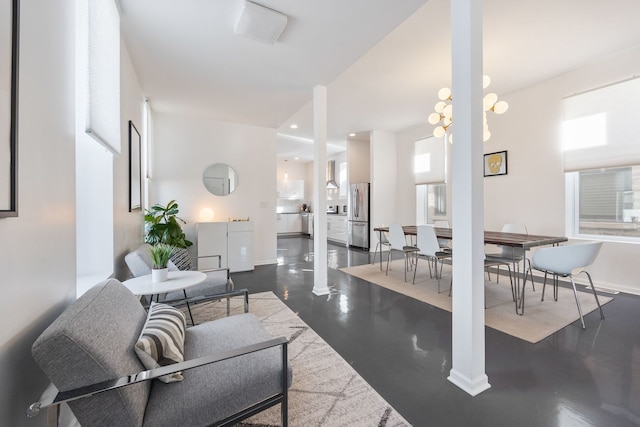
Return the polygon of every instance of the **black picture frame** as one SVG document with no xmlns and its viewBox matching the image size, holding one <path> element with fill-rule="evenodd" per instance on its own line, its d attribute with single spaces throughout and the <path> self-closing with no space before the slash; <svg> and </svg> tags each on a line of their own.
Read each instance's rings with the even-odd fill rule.
<svg viewBox="0 0 640 427">
<path fill-rule="evenodd" d="M 11 42 L 0 46 L 0 63 L 7 64 L 6 73 L 4 66 L 0 73 L 0 79 L 7 79 L 0 82 L 1 104 L 10 105 L 10 116 L 0 117 L 0 127 L 1 131 L 0 142 L 0 175 L 0 182 L 7 182 L 8 186 L 0 189 L 0 218 L 18 217 L 18 196 L 17 192 L 18 168 L 18 108 L 19 24 L 20 0 L 3 1 L 0 7 L 0 17 L 2 21 L 3 30 L 11 33 Z"/>
<path fill-rule="evenodd" d="M 142 207 L 142 186 L 141 153 L 141 136 L 131 119 L 129 122 L 129 130 L 128 134 L 129 138 L 129 212 L 141 211 Z"/>
<path fill-rule="evenodd" d="M 505 175 L 508 173 L 507 150 L 484 154 L 484 177 Z"/>
</svg>

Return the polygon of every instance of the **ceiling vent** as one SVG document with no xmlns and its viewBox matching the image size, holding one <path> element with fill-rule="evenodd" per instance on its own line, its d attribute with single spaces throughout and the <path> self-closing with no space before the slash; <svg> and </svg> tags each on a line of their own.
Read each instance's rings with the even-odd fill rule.
<svg viewBox="0 0 640 427">
<path fill-rule="evenodd" d="M 287 16 L 279 12 L 274 10 L 246 0 L 235 27 L 235 34 L 268 44 L 274 44 L 282 33 L 287 23 Z"/>
<path fill-rule="evenodd" d="M 330 160 L 332 161 L 328 161 L 327 170 L 327 181 L 326 188 L 329 189 L 334 189 L 339 188 L 339 187 L 335 179 L 335 160 Z"/>
</svg>

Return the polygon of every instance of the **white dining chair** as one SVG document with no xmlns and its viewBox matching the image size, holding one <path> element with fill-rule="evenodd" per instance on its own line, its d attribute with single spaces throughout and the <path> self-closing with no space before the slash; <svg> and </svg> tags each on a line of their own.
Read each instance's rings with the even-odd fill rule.
<svg viewBox="0 0 640 427">
<path fill-rule="evenodd" d="M 415 252 L 416 258 L 416 263 L 414 267 L 413 283 L 414 285 L 418 266 L 418 259 L 423 258 L 427 260 L 429 265 L 430 277 L 433 277 L 431 266 L 431 262 L 433 262 L 435 267 L 435 273 L 438 283 L 438 292 L 440 292 L 440 280 L 442 276 L 443 259 L 452 257 L 452 253 L 443 251 L 441 249 L 433 226 L 429 225 L 417 225 L 417 245 L 418 251 Z M 438 272 L 438 264 L 440 264 L 440 269 Z"/>
<path fill-rule="evenodd" d="M 526 251 L 522 248 L 518 248 L 507 246 L 500 246 L 500 253 L 486 254 L 486 258 L 491 261 L 500 262 L 515 262 L 516 268 L 515 274 L 519 274 L 519 263 L 524 261 L 523 268 L 525 272 L 531 270 L 531 260 L 526 257 Z M 508 233 L 528 234 L 527 227 L 523 224 L 504 224 L 500 232 Z M 497 268 L 497 282 L 499 282 L 500 270 L 500 266 L 498 263 Z M 526 285 L 526 280 L 527 276 L 525 273 L 523 286 Z M 532 288 L 535 292 L 535 285 L 532 280 Z"/>
<path fill-rule="evenodd" d="M 374 256 L 371 264 L 375 264 L 376 258 L 379 252 L 380 260 L 381 260 L 383 250 L 389 251 L 391 246 L 389 242 L 388 236 L 387 232 L 380 231 L 378 234 L 378 241 L 374 252 Z M 382 263 L 380 266 L 380 270 L 382 270 Z"/>
<path fill-rule="evenodd" d="M 403 230 L 401 224 L 391 224 L 389 227 L 389 235 L 388 237 L 390 245 L 390 249 L 388 255 L 386 273 L 384 274 L 388 275 L 390 259 L 393 251 L 398 251 L 403 253 L 405 263 L 404 280 L 406 283 L 406 274 L 410 266 L 410 260 L 409 255 L 413 254 L 418 251 L 418 248 L 414 246 L 410 246 L 406 244 L 406 238 Z"/>
<path fill-rule="evenodd" d="M 441 249 L 445 251 L 450 250 L 451 250 L 451 240 L 443 239 L 438 239 L 438 242 Z M 433 226 L 435 228 L 444 228 L 449 229 L 451 228 L 449 222 L 446 220 L 436 220 L 438 221 L 434 221 Z"/>
<path fill-rule="evenodd" d="M 602 246 L 602 242 L 591 242 L 589 243 L 543 248 L 536 251 L 531 261 L 533 269 L 541 271 L 545 273 L 541 300 L 544 301 L 544 297 L 547 275 L 552 273 L 553 277 L 554 294 L 554 301 L 558 299 L 558 277 L 570 278 L 583 330 L 586 329 L 580 304 L 573 276 L 581 273 L 585 273 L 589 281 L 594 296 L 600 312 L 601 319 L 605 318 L 591 276 L 585 269 L 594 262 Z M 524 289 L 523 288 L 521 303 L 524 312 Z"/>
</svg>

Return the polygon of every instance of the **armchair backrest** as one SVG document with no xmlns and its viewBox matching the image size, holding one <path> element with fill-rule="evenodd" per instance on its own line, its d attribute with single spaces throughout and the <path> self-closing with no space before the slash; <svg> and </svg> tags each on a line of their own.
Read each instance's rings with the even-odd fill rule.
<svg viewBox="0 0 640 427">
<path fill-rule="evenodd" d="M 145 243 L 125 256 L 125 261 L 133 276 L 137 277 L 150 274 L 153 266 L 150 253 L 150 244 Z M 172 261 L 169 261 L 168 267 L 170 271 L 175 271 L 177 268 Z"/>
<path fill-rule="evenodd" d="M 32 353 L 36 362 L 55 386 L 61 391 L 65 391 L 95 383 L 137 373 L 145 369 L 135 353 L 134 347 L 146 320 L 146 312 L 136 297 L 116 279 L 108 279 L 92 288 L 71 304 L 40 336 L 32 346 Z M 68 403 L 81 425 L 100 425 L 141 426 L 152 382 L 145 382 L 121 389 L 106 392 L 87 398 L 81 399 Z"/>
</svg>

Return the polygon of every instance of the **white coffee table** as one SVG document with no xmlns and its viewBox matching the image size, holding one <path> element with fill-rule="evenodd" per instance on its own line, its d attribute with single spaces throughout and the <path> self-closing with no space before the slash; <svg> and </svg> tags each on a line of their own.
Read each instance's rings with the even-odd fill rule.
<svg viewBox="0 0 640 427">
<path fill-rule="evenodd" d="M 169 271 L 167 280 L 160 282 L 152 282 L 152 274 L 137 277 L 124 281 L 123 284 L 135 294 L 140 296 L 145 295 L 149 295 L 152 302 L 154 294 L 157 302 L 160 294 L 181 290 L 185 290 L 190 287 L 197 285 L 203 282 L 207 277 L 205 273 L 197 271 Z M 192 324 L 196 324 L 194 322 L 189 303 L 186 302 L 187 307 Z"/>
<path fill-rule="evenodd" d="M 202 283 L 207 277 L 205 273 L 197 271 L 169 271 L 167 281 L 157 282 L 153 282 L 151 274 L 137 277 L 125 281 L 122 283 L 136 295 L 155 295 L 168 293 L 173 291 L 184 290 L 188 288 Z"/>
</svg>

